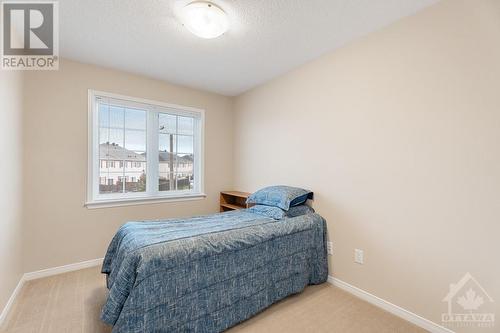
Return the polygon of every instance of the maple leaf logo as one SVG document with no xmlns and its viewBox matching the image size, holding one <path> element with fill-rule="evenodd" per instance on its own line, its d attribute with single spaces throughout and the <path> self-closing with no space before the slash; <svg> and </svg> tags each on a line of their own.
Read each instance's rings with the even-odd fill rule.
<svg viewBox="0 0 500 333">
<path fill-rule="evenodd" d="M 477 295 L 475 291 L 471 289 L 469 289 L 465 294 L 465 296 L 461 296 L 457 299 L 457 303 L 462 306 L 465 310 L 477 310 L 484 302 L 483 297 Z"/>
</svg>

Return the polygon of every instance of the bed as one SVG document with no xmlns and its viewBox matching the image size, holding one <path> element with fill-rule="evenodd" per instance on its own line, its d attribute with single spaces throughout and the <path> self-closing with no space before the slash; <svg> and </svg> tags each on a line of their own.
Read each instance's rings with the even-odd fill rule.
<svg viewBox="0 0 500 333">
<path fill-rule="evenodd" d="M 101 320 L 113 326 L 113 332 L 220 332 L 256 314 L 275 302 L 292 294 L 301 292 L 308 284 L 320 284 L 327 280 L 326 237 L 326 223 L 320 215 L 313 213 L 278 220 L 254 213 L 250 210 L 240 210 L 192 218 L 129 222 L 123 225 L 112 239 L 103 263 L 102 272 L 107 276 L 108 297 L 101 314 Z"/>
</svg>

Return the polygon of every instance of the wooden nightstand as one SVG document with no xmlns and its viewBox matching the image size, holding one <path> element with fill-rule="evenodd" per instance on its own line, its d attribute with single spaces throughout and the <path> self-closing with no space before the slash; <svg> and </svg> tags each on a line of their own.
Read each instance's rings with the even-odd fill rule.
<svg viewBox="0 0 500 333">
<path fill-rule="evenodd" d="M 221 191 L 220 194 L 220 212 L 249 208 L 252 205 L 247 205 L 246 202 L 247 198 L 249 197 L 251 193 L 244 192 L 238 191 Z"/>
</svg>

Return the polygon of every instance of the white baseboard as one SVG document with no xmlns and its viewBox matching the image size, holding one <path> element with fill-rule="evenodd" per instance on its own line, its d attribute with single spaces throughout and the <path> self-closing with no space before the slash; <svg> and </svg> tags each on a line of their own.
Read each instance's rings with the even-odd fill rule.
<svg viewBox="0 0 500 333">
<path fill-rule="evenodd" d="M 15 300 L 24 284 L 24 274 L 20 279 L 16 287 L 12 293 L 6 304 L 3 309 L 0 315 L 0 328 L 1 328 L 7 316 L 13 305 Z"/>
<path fill-rule="evenodd" d="M 407 310 L 387 301 L 343 281 L 332 276 L 328 276 L 328 282 L 339 288 L 352 294 L 366 301 L 395 315 L 420 327 L 432 333 L 454 333 L 453 331 Z"/>
<path fill-rule="evenodd" d="M 87 268 L 101 265 L 103 261 L 103 257 L 98 259 L 95 259 L 77 263 L 61 266 L 46 269 L 27 273 L 24 274 L 24 280 L 27 281 L 60 274 Z"/>
<path fill-rule="evenodd" d="M 32 280 L 55 275 L 87 268 L 101 265 L 103 261 L 103 257 L 98 259 L 95 259 L 77 263 L 61 266 L 46 269 L 32 272 L 29 272 L 22 275 L 18 284 L 11 295 L 7 303 L 3 309 L 0 315 L 0 327 L 2 327 L 7 316 L 12 307 L 12 306 L 22 287 L 26 281 Z"/>
</svg>

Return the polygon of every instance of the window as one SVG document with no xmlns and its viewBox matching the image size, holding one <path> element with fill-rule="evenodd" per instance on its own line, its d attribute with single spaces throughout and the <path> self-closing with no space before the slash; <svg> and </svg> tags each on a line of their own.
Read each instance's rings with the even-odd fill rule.
<svg viewBox="0 0 500 333">
<path fill-rule="evenodd" d="M 161 200 L 182 199 L 192 199 L 204 197 L 202 177 L 203 155 L 202 151 L 204 118 L 203 110 L 166 104 L 106 93 L 89 91 L 89 167 L 87 205 L 89 207 L 122 205 Z"/>
</svg>

